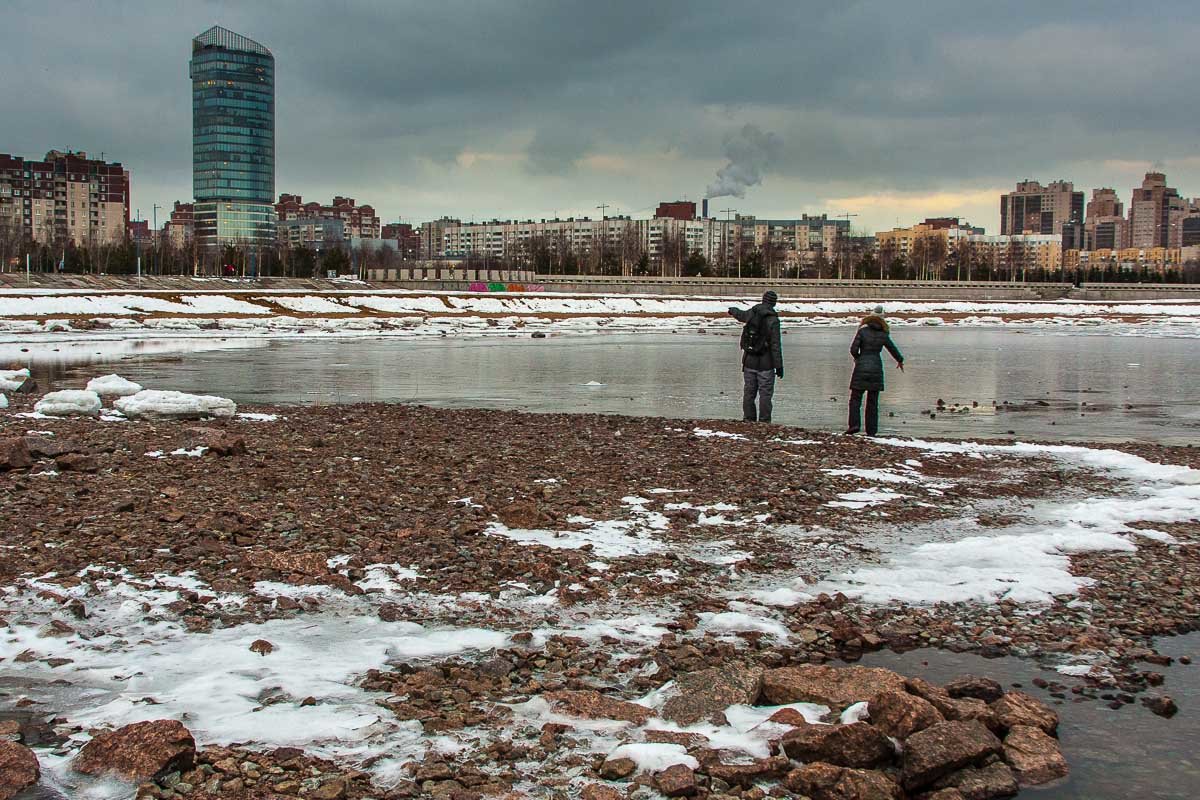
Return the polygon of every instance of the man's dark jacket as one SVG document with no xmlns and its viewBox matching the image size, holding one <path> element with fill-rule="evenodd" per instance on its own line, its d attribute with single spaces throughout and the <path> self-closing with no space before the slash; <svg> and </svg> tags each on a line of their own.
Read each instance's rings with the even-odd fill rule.
<svg viewBox="0 0 1200 800">
<path fill-rule="evenodd" d="M 730 312 L 739 322 L 748 323 L 754 315 L 762 316 L 768 344 L 767 350 L 760 354 L 743 353 L 742 368 L 760 371 L 771 370 L 782 370 L 783 364 L 780 324 L 778 315 L 773 306 L 764 302 L 746 310 L 731 308 Z"/>
</svg>

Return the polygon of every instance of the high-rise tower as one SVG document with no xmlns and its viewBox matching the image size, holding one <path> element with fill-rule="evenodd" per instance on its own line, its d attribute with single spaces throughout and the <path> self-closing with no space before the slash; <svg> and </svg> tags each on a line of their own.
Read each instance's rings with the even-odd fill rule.
<svg viewBox="0 0 1200 800">
<path fill-rule="evenodd" d="M 274 152 L 275 142 L 274 57 L 266 47 L 246 37 L 215 25 L 192 40 L 192 56 L 189 64 L 193 99 L 193 178 L 195 239 L 203 257 L 211 258 L 224 245 L 242 246 L 254 261 L 247 269 L 253 273 L 259 252 L 275 242 L 274 177 Z"/>
</svg>

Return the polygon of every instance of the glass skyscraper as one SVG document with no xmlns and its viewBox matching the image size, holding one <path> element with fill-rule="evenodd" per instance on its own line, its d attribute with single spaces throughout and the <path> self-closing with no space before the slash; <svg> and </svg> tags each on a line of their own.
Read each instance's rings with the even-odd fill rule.
<svg viewBox="0 0 1200 800">
<path fill-rule="evenodd" d="M 192 40 L 191 72 L 193 108 L 193 178 L 195 237 L 198 247 L 208 255 L 228 244 L 243 247 L 257 260 L 258 251 L 275 243 L 274 176 L 274 152 L 275 142 L 274 57 L 262 44 L 216 25 Z"/>
</svg>

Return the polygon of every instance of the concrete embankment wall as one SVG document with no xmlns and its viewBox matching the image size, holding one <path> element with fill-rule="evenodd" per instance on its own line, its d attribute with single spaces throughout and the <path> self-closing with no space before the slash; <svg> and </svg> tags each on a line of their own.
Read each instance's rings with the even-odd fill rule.
<svg viewBox="0 0 1200 800">
<path fill-rule="evenodd" d="M 404 289 L 429 292 L 546 293 L 613 295 L 629 294 L 749 298 L 772 288 L 786 298 L 889 300 L 1033 301 L 1062 299 L 1119 302 L 1166 300 L 1200 300 L 1200 285 L 1132 284 L 1085 284 L 1077 288 L 1069 284 L 1052 283 L 1044 284 L 957 282 L 798 280 L 634 278 L 574 276 L 548 276 L 480 270 L 459 278 L 444 269 L 439 276 L 400 279 L 394 270 L 389 280 L 359 281 L 288 278 L 232 279 L 183 276 L 133 276 L 33 273 L 27 278 L 23 272 L 0 273 L 0 288 L 18 291 L 24 289 L 94 291 L 156 290 L 165 291 L 211 292 L 268 290 L 318 293 L 378 289 Z"/>
<path fill-rule="evenodd" d="M 546 291 L 579 294 L 648 294 L 746 297 L 773 289 L 783 297 L 825 299 L 1006 300 L 1031 300 L 1056 299 L 1066 296 L 1072 287 L 1068 284 L 1032 284 L 1010 283 L 887 281 L 716 279 L 700 278 L 686 279 L 563 277 L 538 276 L 537 281 Z"/>
<path fill-rule="evenodd" d="M 1070 298 L 1080 300 L 1130 302 L 1161 300 L 1187 300 L 1200 301 L 1200 285 L 1132 284 L 1092 284 L 1086 283 L 1071 293 Z"/>
</svg>

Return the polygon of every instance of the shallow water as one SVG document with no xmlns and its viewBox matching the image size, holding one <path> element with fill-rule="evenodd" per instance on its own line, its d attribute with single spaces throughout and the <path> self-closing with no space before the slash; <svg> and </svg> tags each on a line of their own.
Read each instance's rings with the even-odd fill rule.
<svg viewBox="0 0 1200 800">
<path fill-rule="evenodd" d="M 736 332 L 715 333 L 604 334 L 533 339 L 528 336 L 420 340 L 378 337 L 269 340 L 207 337 L 48 344 L 5 345 L 3 358 L 30 364 L 39 380 L 56 388 L 80 387 L 92 376 L 113 370 L 146 386 L 229 396 L 240 403 L 319 404 L 375 401 L 552 412 L 616 413 L 684 418 L 740 418 L 741 377 Z M 1200 382 L 1200 364 L 1194 356 L 1194 339 L 945 327 L 899 329 L 894 338 L 906 354 L 906 373 L 888 367 L 888 388 L 882 398 L 882 432 L 919 436 L 990 437 L 1012 435 L 1025 438 L 1081 440 L 1141 440 L 1179 444 L 1200 443 L 1200 410 L 1193 395 Z M 785 337 L 786 379 L 777 384 L 775 422 L 825 430 L 843 430 L 850 360 L 846 351 L 853 328 L 793 328 Z M 966 413 L 925 414 L 939 401 L 977 407 Z"/>
<path fill-rule="evenodd" d="M 1172 800 L 1196 797 L 1200 790 L 1200 757 L 1194 749 L 1200 738 L 1200 718 L 1194 698 L 1200 697 L 1200 666 L 1175 664 L 1166 668 L 1148 665 L 1144 668 L 1165 674 L 1165 684 L 1154 691 L 1175 697 L 1181 711 L 1170 720 L 1159 717 L 1137 703 L 1113 711 L 1100 701 L 1072 702 L 1072 696 L 1054 707 L 1060 715 L 1059 738 L 1072 772 L 1066 779 L 1051 786 L 1025 790 L 1020 796 L 1045 800 Z M 1039 669 L 1033 662 L 1014 658 L 987 659 L 974 655 L 924 649 L 901 654 L 882 652 L 866 655 L 859 664 L 884 667 L 941 684 L 966 673 L 993 678 L 1009 688 L 1021 683 L 1021 690 L 1052 704 L 1056 700 L 1030 683 L 1036 676 L 1070 685 L 1073 679 Z M 1156 648 L 1165 655 L 1200 657 L 1200 633 L 1160 639 Z"/>
</svg>

